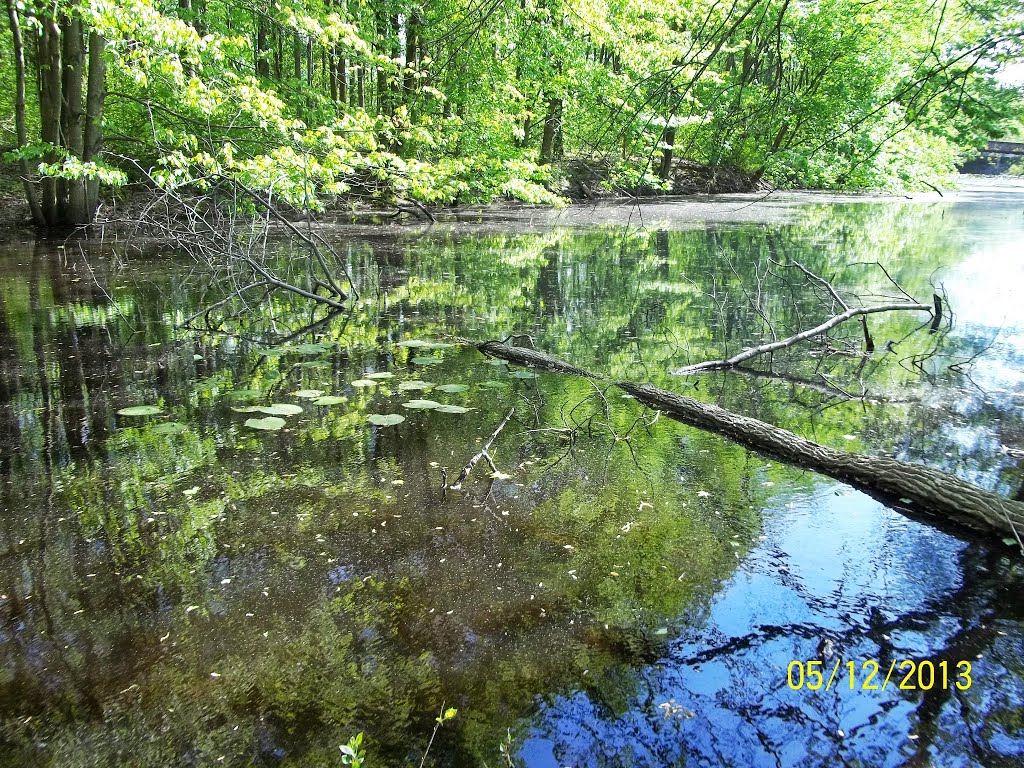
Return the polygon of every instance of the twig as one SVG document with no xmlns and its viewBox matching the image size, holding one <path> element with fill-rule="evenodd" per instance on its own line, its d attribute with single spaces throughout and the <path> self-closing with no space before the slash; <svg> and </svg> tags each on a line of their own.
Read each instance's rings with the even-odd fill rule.
<svg viewBox="0 0 1024 768">
<path fill-rule="evenodd" d="M 472 470 L 481 459 L 485 458 L 492 468 L 493 471 L 498 472 L 488 452 L 493 442 L 511 419 L 515 412 L 515 408 L 512 407 L 499 425 L 494 431 L 479 452 L 474 455 L 459 474 L 455 482 L 448 487 L 454 490 L 460 490 L 463 482 L 467 479 Z"/>
</svg>

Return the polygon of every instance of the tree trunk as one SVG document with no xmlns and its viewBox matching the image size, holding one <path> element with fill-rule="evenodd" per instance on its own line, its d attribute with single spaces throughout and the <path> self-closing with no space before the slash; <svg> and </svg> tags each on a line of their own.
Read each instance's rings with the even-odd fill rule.
<svg viewBox="0 0 1024 768">
<path fill-rule="evenodd" d="M 258 11 L 253 11 L 257 15 L 256 24 L 257 27 L 255 53 L 255 65 L 257 76 L 264 78 L 269 78 L 270 74 L 269 45 L 268 47 L 268 21 L 265 16 Z"/>
<path fill-rule="evenodd" d="M 61 113 L 61 128 L 64 147 L 71 158 L 82 159 L 84 155 L 84 132 L 85 116 L 83 100 L 83 87 L 85 64 L 84 40 L 81 21 L 76 13 L 61 19 L 61 32 L 63 47 L 63 57 Z M 90 221 L 87 210 L 86 181 L 83 177 L 63 181 L 59 202 L 60 218 L 64 224 L 83 225 Z"/>
<path fill-rule="evenodd" d="M 26 118 L 26 80 L 24 47 L 19 16 L 12 0 L 7 0 L 6 4 L 10 28 L 12 35 L 16 80 L 15 107 L 15 118 L 18 148 L 21 149 L 28 145 Z M 20 158 L 19 165 L 24 191 L 34 224 L 41 226 L 45 225 L 45 221 L 35 188 L 30 178 L 30 167 L 27 158 Z"/>
<path fill-rule="evenodd" d="M 86 100 L 86 117 L 84 141 L 83 162 L 94 162 L 98 160 L 103 146 L 103 121 L 106 91 L 106 63 L 104 57 L 106 41 L 102 35 L 93 31 L 89 38 L 89 65 Z M 86 181 L 86 209 L 88 220 L 92 221 L 98 206 L 99 179 L 91 178 Z"/>
<path fill-rule="evenodd" d="M 540 161 L 543 165 L 549 163 L 556 158 L 557 138 L 561 128 L 560 124 L 561 120 L 562 102 L 560 98 L 549 98 L 547 113 L 545 119 Z"/>
<path fill-rule="evenodd" d="M 416 58 L 418 46 L 418 34 L 417 17 L 411 13 L 406 16 L 405 64 L 406 70 L 403 83 L 405 103 L 409 104 L 415 87 L 415 78 L 414 73 L 416 65 Z"/>
<path fill-rule="evenodd" d="M 302 80 L 302 43 L 299 35 L 296 32 L 293 37 L 293 75 L 296 80 Z"/>
<path fill-rule="evenodd" d="M 39 20 L 41 28 L 37 35 L 37 59 L 39 67 L 39 90 L 40 134 L 42 141 L 50 146 L 44 157 L 45 163 L 52 164 L 59 160 L 58 149 L 61 145 L 61 68 L 60 33 L 56 20 L 48 16 L 41 16 Z M 57 180 L 53 177 L 43 177 L 41 184 L 40 202 L 46 226 L 56 226 L 59 219 L 57 199 Z"/>
<path fill-rule="evenodd" d="M 658 173 L 659 178 L 663 181 L 668 181 L 671 175 L 674 147 L 676 135 L 676 129 L 672 127 L 665 128 L 663 136 L 663 143 L 660 166 Z"/>
</svg>

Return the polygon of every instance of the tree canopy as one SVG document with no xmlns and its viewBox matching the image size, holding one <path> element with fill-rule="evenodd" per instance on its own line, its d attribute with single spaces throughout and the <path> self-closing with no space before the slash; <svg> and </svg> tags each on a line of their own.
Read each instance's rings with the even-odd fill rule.
<svg viewBox="0 0 1024 768">
<path fill-rule="evenodd" d="M 962 153 L 1000 131 L 1019 108 L 1020 93 L 994 79 L 999 67 L 1021 53 L 1024 13 L 1009 1 L 709 0 L 646 2 L 638 0 L 276 0 L 272 3 L 138 0 L 6 0 L 7 20 L 0 68 L 7 119 L 0 125 L 37 225 L 88 224 L 100 200 L 100 185 L 146 184 L 203 193 L 225 177 L 288 205 L 307 209 L 354 197 L 445 204 L 515 198 L 534 203 L 558 203 L 573 177 L 586 176 L 586 194 L 612 189 L 654 192 L 675 189 L 688 164 L 740 173 L 746 184 L 887 189 L 940 185 Z"/>
</svg>

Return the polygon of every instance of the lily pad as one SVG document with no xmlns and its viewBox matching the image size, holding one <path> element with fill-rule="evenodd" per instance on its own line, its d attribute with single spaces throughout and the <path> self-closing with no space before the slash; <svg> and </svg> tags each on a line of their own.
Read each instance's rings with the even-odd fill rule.
<svg viewBox="0 0 1024 768">
<path fill-rule="evenodd" d="M 341 404 L 347 402 L 347 398 L 340 396 L 324 396 L 313 401 L 313 405 L 318 406 L 331 406 Z"/>
<path fill-rule="evenodd" d="M 447 343 L 430 341 L 418 339 L 410 339 L 398 343 L 398 346 L 407 348 L 434 349 L 442 349 L 449 348 L 453 345 Z"/>
<path fill-rule="evenodd" d="M 226 395 L 229 399 L 237 401 L 255 400 L 263 396 L 263 391 L 252 389 L 239 389 L 228 392 Z"/>
<path fill-rule="evenodd" d="M 479 384 L 480 388 L 495 389 L 508 389 L 510 385 L 506 382 L 494 380 L 487 380 Z"/>
<path fill-rule="evenodd" d="M 412 362 L 418 365 L 436 365 L 443 362 L 443 358 L 432 356 L 419 356 L 412 358 Z"/>
<path fill-rule="evenodd" d="M 260 412 L 273 416 L 285 416 L 298 415 L 304 411 L 300 405 L 280 403 L 276 403 L 269 406 L 259 406 L 257 407 Z"/>
<path fill-rule="evenodd" d="M 403 407 L 420 410 L 432 410 L 441 407 L 441 403 L 431 400 L 415 399 L 402 404 Z"/>
<path fill-rule="evenodd" d="M 525 380 L 534 379 L 538 376 L 536 372 L 525 370 L 518 370 L 511 373 L 512 377 Z"/>
<path fill-rule="evenodd" d="M 139 417 L 157 415 L 164 413 L 161 407 L 153 405 L 138 405 L 119 409 L 116 414 L 123 416 Z"/>
<path fill-rule="evenodd" d="M 373 372 L 365 375 L 365 379 L 377 380 L 381 380 L 393 378 L 395 374 L 391 372 Z"/>
<path fill-rule="evenodd" d="M 399 414 L 372 414 L 367 417 L 367 419 L 370 423 L 379 426 L 393 426 L 401 423 L 405 421 L 405 417 Z"/>
<path fill-rule="evenodd" d="M 320 343 L 306 343 L 304 344 L 299 344 L 291 347 L 291 351 L 300 354 L 320 354 L 331 349 L 331 345 Z"/>
<path fill-rule="evenodd" d="M 304 389 L 292 393 L 293 396 L 305 399 L 316 399 L 324 395 L 324 391 L 316 389 Z"/>
<path fill-rule="evenodd" d="M 463 414 L 468 412 L 472 409 L 466 407 L 455 405 L 446 404 L 440 406 L 435 409 L 437 412 L 453 414 Z"/>
<path fill-rule="evenodd" d="M 378 382 L 370 379 L 358 379 L 351 382 L 351 385 L 358 388 L 366 388 L 373 387 L 377 386 Z"/>
<path fill-rule="evenodd" d="M 309 369 L 320 369 L 332 367 L 332 363 L 327 360 L 312 360 L 310 361 L 304 361 L 297 364 L 298 367 Z"/>
<path fill-rule="evenodd" d="M 234 407 L 230 410 L 240 413 L 261 413 L 273 416 L 286 416 L 297 415 L 303 412 L 302 407 L 294 404 L 274 404 L 267 406 L 254 406 Z"/>
<path fill-rule="evenodd" d="M 461 393 L 468 390 L 470 386 L 463 384 L 444 384 L 438 386 L 437 389 L 446 393 Z"/>
<path fill-rule="evenodd" d="M 417 380 L 410 380 L 399 383 L 398 388 L 399 391 L 414 391 L 430 389 L 435 386 L 432 382 Z"/>
<path fill-rule="evenodd" d="M 281 418 L 273 416 L 269 416 L 262 418 L 250 418 L 245 422 L 245 426 L 254 429 L 266 431 L 277 431 L 283 428 L 286 424 L 285 420 Z"/>
<path fill-rule="evenodd" d="M 183 433 L 187 429 L 186 425 L 178 422 L 164 422 L 153 426 L 150 430 L 153 434 L 170 435 Z"/>
</svg>

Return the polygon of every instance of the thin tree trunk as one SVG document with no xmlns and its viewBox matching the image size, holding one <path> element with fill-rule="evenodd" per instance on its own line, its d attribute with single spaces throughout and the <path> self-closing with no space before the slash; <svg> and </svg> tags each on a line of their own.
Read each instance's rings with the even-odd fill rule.
<svg viewBox="0 0 1024 768">
<path fill-rule="evenodd" d="M 296 80 L 302 80 L 302 43 L 298 33 L 295 33 L 293 37 L 293 75 Z"/>
<path fill-rule="evenodd" d="M 85 64 L 84 40 L 81 21 L 77 14 L 72 14 L 61 19 L 61 34 L 63 46 L 62 71 L 61 127 L 64 145 L 70 157 L 81 160 L 84 155 L 84 132 L 85 114 L 83 100 L 83 88 Z M 65 180 L 59 204 L 62 223 L 81 225 L 88 223 L 85 178 Z"/>
<path fill-rule="evenodd" d="M 269 45 L 268 47 L 268 21 L 265 16 L 258 11 L 253 11 L 257 15 L 256 24 L 257 30 L 256 35 L 255 58 L 255 68 L 258 76 L 264 78 L 269 78 L 270 74 Z"/>
<path fill-rule="evenodd" d="M 103 147 L 103 124 L 106 90 L 106 62 L 104 56 L 106 41 L 102 34 L 91 32 L 89 39 L 89 65 L 86 101 L 86 115 L 83 158 L 84 162 L 94 162 L 98 159 Z M 98 206 L 99 180 L 91 177 L 86 184 L 86 209 L 88 220 L 92 221 Z"/>
<path fill-rule="evenodd" d="M 26 118 L 26 80 L 24 47 L 19 17 L 12 0 L 7 0 L 6 5 L 13 42 L 16 79 L 15 108 L 15 118 L 18 146 L 19 150 L 28 145 Z M 30 178 L 30 167 L 27 159 L 21 158 L 19 163 L 26 200 L 29 206 L 33 222 L 38 226 L 43 226 L 45 221 L 35 188 Z"/>
<path fill-rule="evenodd" d="M 673 126 L 665 129 L 663 136 L 663 144 L 660 165 L 658 175 L 662 181 L 666 181 L 670 179 L 672 167 L 674 147 L 676 135 L 676 130 Z"/>
<path fill-rule="evenodd" d="M 44 154 L 45 163 L 53 164 L 59 160 L 58 149 L 61 145 L 61 69 L 60 34 L 56 20 L 48 16 L 41 16 L 39 20 L 41 28 L 37 36 L 39 77 L 40 138 L 52 148 Z M 57 180 L 52 176 L 42 178 L 40 202 L 46 226 L 54 226 L 58 223 Z"/>
<path fill-rule="evenodd" d="M 405 65 L 406 69 L 403 82 L 406 104 L 410 103 L 415 86 L 415 79 L 414 72 L 416 65 L 416 58 L 418 46 L 418 36 L 417 17 L 411 13 L 406 15 Z"/>
</svg>

